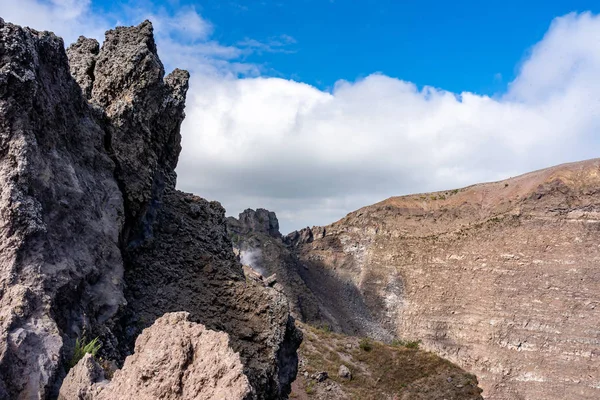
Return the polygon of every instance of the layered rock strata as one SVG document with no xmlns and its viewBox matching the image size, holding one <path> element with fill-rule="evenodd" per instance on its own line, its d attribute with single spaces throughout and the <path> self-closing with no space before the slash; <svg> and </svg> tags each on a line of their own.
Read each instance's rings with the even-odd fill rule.
<svg viewBox="0 0 600 400">
<path fill-rule="evenodd" d="M 424 347 L 453 361 L 478 376 L 486 399 L 597 399 L 600 395 L 600 337 L 598 312 L 600 294 L 600 160 L 592 160 L 550 168 L 502 181 L 442 192 L 396 197 L 351 213 L 341 220 L 324 228 L 318 227 L 289 235 L 287 239 L 311 274 L 304 277 L 306 285 L 322 295 L 343 293 L 342 285 L 318 292 L 330 276 L 357 288 L 378 326 L 403 339 L 422 340 Z"/>
</svg>

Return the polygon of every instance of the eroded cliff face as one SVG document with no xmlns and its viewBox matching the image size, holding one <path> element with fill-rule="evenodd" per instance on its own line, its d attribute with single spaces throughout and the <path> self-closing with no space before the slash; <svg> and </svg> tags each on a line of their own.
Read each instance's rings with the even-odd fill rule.
<svg viewBox="0 0 600 400">
<path fill-rule="evenodd" d="M 341 288 L 318 289 L 332 276 L 357 288 L 377 326 L 403 339 L 422 340 L 424 347 L 455 362 L 478 376 L 486 399 L 597 399 L 600 395 L 600 337 L 598 312 L 600 294 L 600 160 L 593 160 L 546 169 L 500 182 L 478 185 L 458 190 L 393 198 L 359 210 L 329 226 L 295 233 L 286 238 L 310 272 L 304 280 L 324 302 L 328 292 L 333 295 L 344 292 Z"/>
<path fill-rule="evenodd" d="M 175 190 L 175 168 L 180 149 L 180 131 L 189 75 L 186 71 L 176 70 L 166 76 L 156 51 L 151 23 L 108 31 L 103 45 L 82 37 L 65 52 L 62 40 L 52 34 L 0 22 L 0 398 L 38 399 L 56 396 L 77 337 L 100 337 L 103 357 L 121 363 L 132 350 L 138 334 L 167 311 L 187 311 L 191 322 L 199 322 L 211 329 L 227 332 L 232 350 L 240 354 L 244 373 L 252 388 L 250 398 L 285 398 L 296 373 L 296 350 L 302 338 L 288 312 L 286 298 L 272 288 L 246 282 L 226 234 L 224 211 L 220 205 Z"/>
</svg>

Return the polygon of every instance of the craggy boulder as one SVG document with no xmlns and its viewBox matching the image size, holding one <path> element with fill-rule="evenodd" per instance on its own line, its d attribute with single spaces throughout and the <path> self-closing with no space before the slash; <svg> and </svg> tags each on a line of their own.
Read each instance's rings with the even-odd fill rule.
<svg viewBox="0 0 600 400">
<path fill-rule="evenodd" d="M 165 315 L 157 320 L 138 337 L 135 347 L 135 353 L 127 358 L 123 368 L 115 373 L 110 383 L 97 373 L 99 367 L 92 357 L 87 355 L 72 369 L 65 380 L 59 396 L 59 400 L 140 400 L 163 399 L 170 400 L 217 399 L 238 400 L 255 398 L 254 394 L 246 376 L 243 372 L 243 366 L 238 353 L 234 352 L 229 345 L 229 338 L 227 334 L 206 329 L 203 325 L 188 321 L 188 313 L 180 312 Z"/>
</svg>

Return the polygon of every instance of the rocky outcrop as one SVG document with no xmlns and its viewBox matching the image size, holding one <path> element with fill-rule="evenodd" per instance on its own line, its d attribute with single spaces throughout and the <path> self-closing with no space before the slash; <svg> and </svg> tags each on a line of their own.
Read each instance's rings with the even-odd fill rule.
<svg viewBox="0 0 600 400">
<path fill-rule="evenodd" d="M 300 245 L 310 243 L 316 238 L 323 238 L 325 235 L 325 228 L 321 227 L 315 227 L 311 228 L 307 227 L 297 231 L 291 232 L 283 238 L 284 243 L 290 247 L 294 248 Z"/>
<path fill-rule="evenodd" d="M 119 237 L 123 224 L 123 199 L 113 174 L 115 166 L 105 150 L 105 130 L 96 121 L 77 84 L 71 77 L 62 40 L 50 33 L 15 26 L 0 20 L 0 332 L 0 398 L 44 398 L 52 392 L 53 383 L 61 379 L 64 350 L 85 328 L 106 321 L 124 301 L 122 290 L 123 263 L 119 249 Z"/>
<path fill-rule="evenodd" d="M 267 277 L 275 276 L 282 290 L 289 299 L 293 315 L 301 321 L 317 326 L 324 326 L 337 332 L 360 336 L 369 336 L 379 340 L 390 342 L 395 336 L 393 329 L 382 325 L 367 305 L 359 289 L 343 275 L 338 275 L 335 271 L 305 262 L 298 257 L 298 250 L 316 240 L 325 238 L 326 229 L 321 227 L 306 228 L 283 237 L 278 233 L 274 234 L 252 222 L 247 222 L 249 217 L 258 214 L 251 210 L 245 210 L 238 219 L 231 217 L 227 218 L 227 226 L 236 252 L 240 257 L 242 263 L 251 265 L 252 269 Z M 268 213 L 276 222 L 275 213 L 262 209 L 263 216 Z M 321 242 L 321 246 L 328 246 L 327 241 Z"/>
<path fill-rule="evenodd" d="M 282 236 L 278 229 L 278 221 L 275 213 L 262 209 L 255 210 L 248 209 L 239 214 L 239 220 L 232 217 L 227 218 L 227 231 L 233 243 L 234 249 L 243 264 L 250 266 L 254 272 L 261 274 L 265 278 L 264 283 L 268 285 L 270 280 L 279 282 L 271 284 L 284 292 L 290 303 L 291 311 L 295 318 L 317 325 L 326 323 L 327 319 L 322 313 L 316 298 L 306 286 L 301 277 L 302 267 L 297 258 L 282 241 Z"/>
<path fill-rule="evenodd" d="M 62 383 L 58 397 L 59 400 L 91 400 L 97 397 L 100 393 L 109 383 L 105 376 L 105 372 L 102 367 L 91 354 L 87 353 L 83 357 L 69 372 Z"/>
<path fill-rule="evenodd" d="M 165 187 L 174 188 L 176 180 L 175 168 L 181 148 L 180 126 L 184 117 L 185 96 L 188 88 L 189 72 L 176 69 L 166 77 L 164 68 L 158 56 L 151 23 L 146 21 L 136 27 L 120 27 L 107 32 L 105 41 L 99 51 L 96 40 L 81 37 L 67 50 L 72 74 L 81 85 L 91 103 L 103 112 L 102 116 L 108 120 L 105 144 L 116 165 L 115 174 L 124 196 L 127 223 L 123 238 L 128 241 L 132 239 L 130 230 L 137 230 L 142 239 L 151 223 Z M 140 229 L 139 224 L 146 225 Z"/>
<path fill-rule="evenodd" d="M 62 40 L 51 34 L 0 22 L 0 266 L 0 398 L 36 399 L 56 396 L 77 337 L 100 337 L 102 357 L 121 363 L 131 353 L 138 334 L 166 312 L 189 311 L 190 320 L 230 334 L 231 347 L 240 354 L 244 372 L 256 398 L 285 398 L 296 373 L 296 353 L 301 337 L 289 315 L 286 298 L 272 288 L 246 282 L 225 230 L 224 211 L 220 205 L 175 190 L 175 168 L 180 149 L 180 132 L 189 74 L 178 69 L 165 77 L 164 69 L 158 57 L 150 23 L 108 31 L 102 48 L 97 42 L 82 37 L 65 52 Z"/>
<path fill-rule="evenodd" d="M 366 306 L 374 324 L 403 339 L 422 340 L 425 348 L 451 360 L 479 377 L 486 399 L 597 399 L 600 395 L 597 372 L 600 368 L 600 344 L 598 310 L 600 303 L 600 247 L 600 159 L 550 168 L 502 181 L 442 192 L 396 197 L 351 213 L 340 221 L 325 227 L 326 236 L 298 243 L 296 251 L 309 273 L 302 278 L 322 302 L 329 298 L 334 301 L 352 285 Z M 350 309 L 348 302 L 342 309 L 355 318 L 360 318 L 360 309 Z"/>
<path fill-rule="evenodd" d="M 100 50 L 99 42 L 94 39 L 90 39 L 80 36 L 77 41 L 77 42 L 70 45 L 67 50 L 67 55 L 69 59 L 70 67 L 70 71 L 73 77 L 79 85 L 85 98 L 90 100 L 95 79 L 94 72 L 97 56 Z"/>
<path fill-rule="evenodd" d="M 204 325 L 209 329 L 226 332 L 230 335 L 231 347 L 239 353 L 250 381 L 260 398 L 277 398 L 286 396 L 296 375 L 297 361 L 295 350 L 301 342 L 301 333 L 295 328 L 286 297 L 272 288 L 245 279 L 240 265 L 233 254 L 231 242 L 227 236 L 225 221 L 225 211 L 218 202 L 210 202 L 195 196 L 168 189 L 165 193 L 160 209 L 152 226 L 152 235 L 143 242 L 129 248 L 127 252 L 128 267 L 124 276 L 128 286 L 126 292 L 128 305 L 121 319 L 123 344 L 127 346 L 127 339 L 132 343 L 140 329 L 149 326 L 158 317 L 167 312 L 185 310 L 190 313 L 190 320 Z"/>
<path fill-rule="evenodd" d="M 179 312 L 164 315 L 158 319 L 136 339 L 135 353 L 127 358 L 122 369 L 115 372 L 111 380 L 106 380 L 102 369 L 90 355 L 85 356 L 68 374 L 60 391 L 59 400 L 84 400 L 169 399 L 174 400 L 215 399 L 242 400 L 254 397 L 239 355 L 230 348 L 228 334 L 207 330 L 203 325 L 190 322 L 187 313 Z"/>
<path fill-rule="evenodd" d="M 238 219 L 231 217 L 228 218 L 228 222 L 229 228 L 232 232 L 243 235 L 251 232 L 265 234 L 277 238 L 281 238 L 281 234 L 279 231 L 279 224 L 275 213 L 259 207 L 257 210 L 247 209 L 240 214 Z"/>
</svg>

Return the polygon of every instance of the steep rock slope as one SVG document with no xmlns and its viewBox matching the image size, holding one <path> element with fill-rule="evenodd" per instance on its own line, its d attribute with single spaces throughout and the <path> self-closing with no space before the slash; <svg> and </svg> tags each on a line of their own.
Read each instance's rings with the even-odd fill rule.
<svg viewBox="0 0 600 400">
<path fill-rule="evenodd" d="M 228 234 L 233 244 L 234 250 L 243 264 L 251 267 L 266 278 L 273 277 L 272 285 L 277 283 L 289 300 L 291 311 L 295 318 L 318 325 L 327 320 L 322 314 L 317 300 L 313 294 L 306 286 L 300 275 L 301 264 L 293 252 L 283 243 L 276 214 L 264 209 L 248 209 L 239 214 L 239 220 L 229 216 L 226 221 Z"/>
<path fill-rule="evenodd" d="M 245 279 L 240 265 L 236 260 L 226 233 L 225 211 L 220 204 L 169 189 L 165 193 L 162 204 L 152 227 L 153 234 L 142 243 L 131 247 L 125 252 L 128 266 L 125 274 L 127 305 L 118 323 L 123 329 L 121 337 L 130 338 L 130 345 L 141 329 L 153 323 L 154 319 L 167 312 L 184 310 L 189 312 L 191 321 L 200 323 L 213 330 L 224 331 L 230 335 L 232 349 L 240 353 L 247 374 L 260 399 L 286 397 L 297 371 L 297 358 L 296 351 L 301 341 L 301 333 L 296 330 L 285 296 L 272 288 Z"/>
<path fill-rule="evenodd" d="M 310 271 L 305 268 L 292 249 L 284 243 L 278 229 L 278 222 L 275 213 L 262 209 L 253 210 L 247 209 L 236 219 L 232 217 L 227 218 L 227 226 L 235 249 L 244 264 L 251 264 L 245 268 L 247 280 L 265 284 L 285 293 L 290 300 L 292 313 L 306 324 L 299 324 L 305 336 L 299 351 L 301 368 L 299 378 L 294 383 L 292 398 L 317 399 L 431 399 L 481 400 L 481 390 L 478 386 L 477 379 L 453 364 L 433 354 L 418 349 L 418 343 L 403 343 L 393 339 L 394 335 L 383 330 L 367 308 L 357 288 L 351 283 L 344 283 L 339 280 L 321 280 L 313 286 L 317 291 L 313 292 L 304 282 L 310 283 Z M 385 337 L 389 344 L 333 333 L 332 329 L 353 334 L 364 334 L 363 329 L 372 336 Z M 337 292 L 326 292 L 330 287 L 338 285 L 347 290 L 342 300 L 336 298 Z M 343 366 L 351 369 L 350 376 L 338 377 L 338 371 Z"/>
<path fill-rule="evenodd" d="M 295 246 L 300 242 L 312 241 L 312 231 L 306 230 L 282 238 L 275 213 L 264 209 L 248 209 L 239 214 L 239 219 L 227 217 L 227 228 L 236 252 L 242 263 L 248 265 L 271 282 L 275 280 L 290 302 L 291 310 L 295 317 L 314 326 L 327 326 L 339 332 L 354 335 L 367 335 L 380 340 L 391 341 L 395 335 L 382 327 L 367 306 L 360 292 L 353 283 L 325 270 L 319 270 L 318 276 L 314 276 L 315 268 L 307 268 L 307 264 L 301 261 L 295 251 Z M 318 236 L 324 232 L 316 232 Z"/>
<path fill-rule="evenodd" d="M 180 149 L 180 129 L 189 74 L 177 69 L 167 76 L 157 55 L 151 23 L 108 31 L 104 45 L 83 37 L 65 52 L 62 40 L 51 34 L 0 22 L 0 398 L 36 399 L 56 396 L 77 337 L 100 337 L 103 357 L 121 363 L 132 350 L 137 335 L 165 312 L 188 311 L 191 320 L 230 334 L 231 347 L 238 352 L 254 398 L 285 398 L 296 373 L 296 350 L 302 338 L 288 312 L 286 299 L 275 290 L 245 280 L 225 232 L 224 211 L 220 205 L 175 190 L 175 168 Z"/>
<path fill-rule="evenodd" d="M 354 212 L 332 225 L 305 230 L 289 235 L 287 239 L 311 273 L 305 281 L 308 287 L 319 288 L 332 275 L 357 288 L 379 326 L 402 338 L 423 341 L 424 347 L 452 360 L 478 376 L 487 399 L 597 399 L 600 395 L 600 336 L 598 310 L 600 303 L 600 160 L 592 160 L 545 169 L 499 182 L 483 184 L 452 191 L 396 197 Z M 334 295 L 343 290 L 332 287 L 325 291 Z"/>
</svg>

